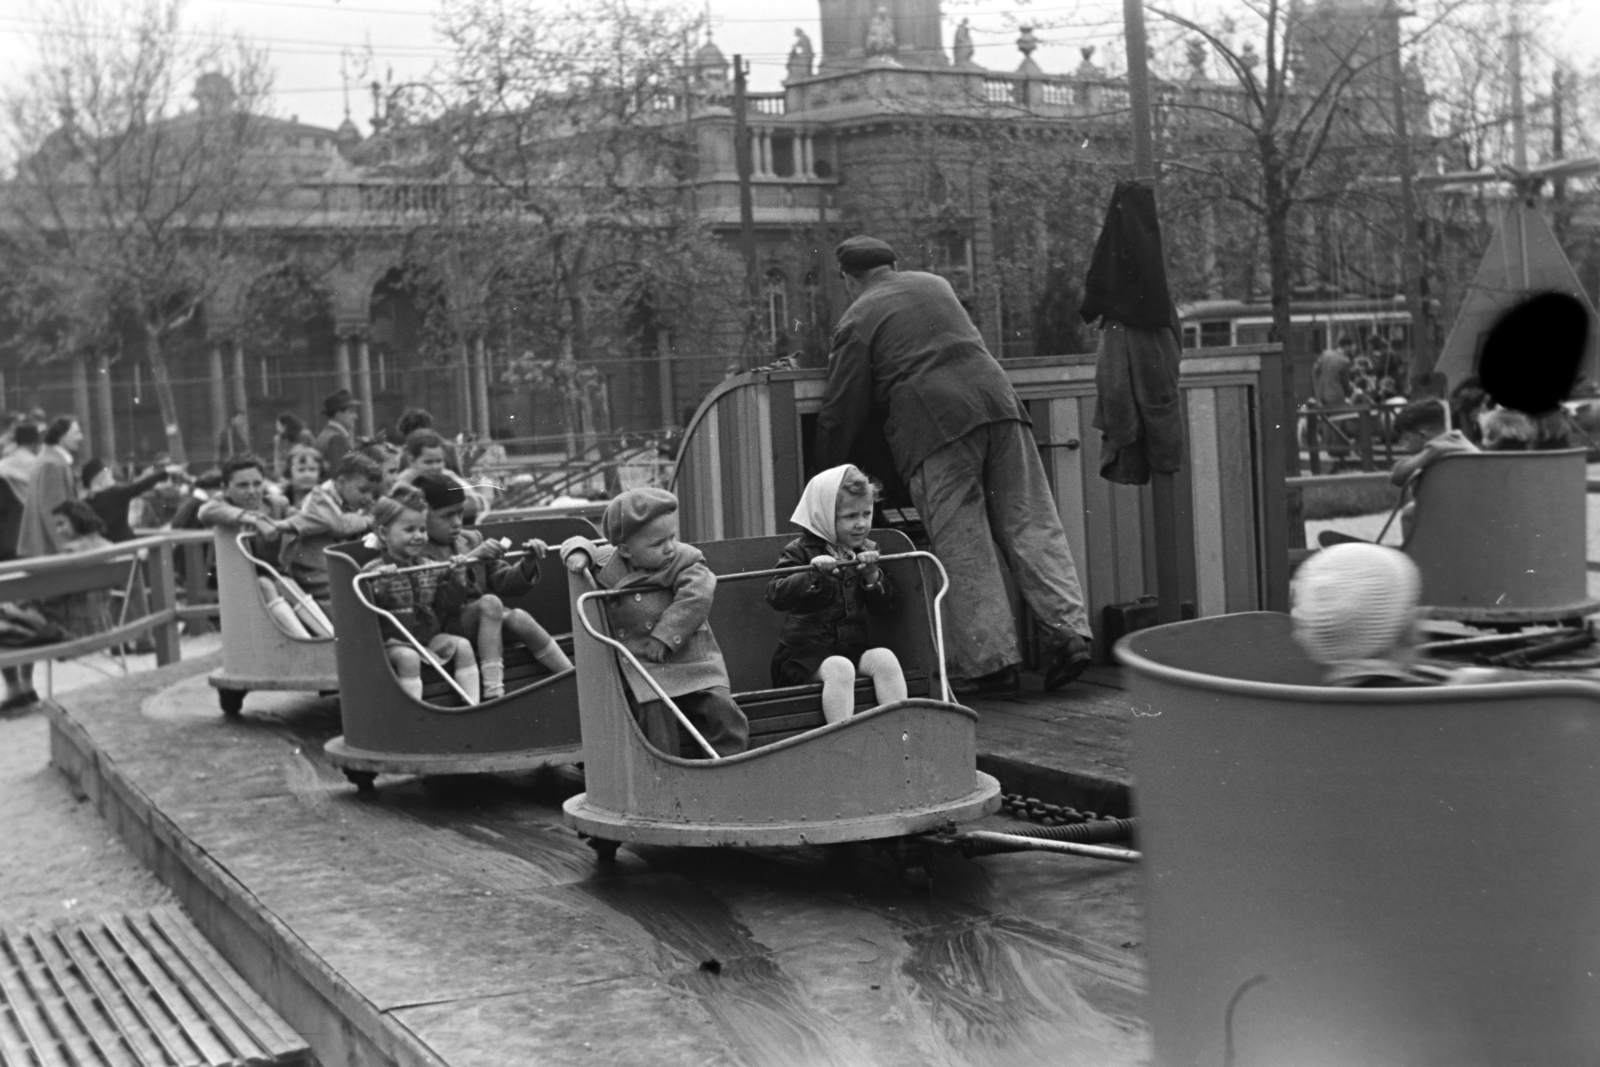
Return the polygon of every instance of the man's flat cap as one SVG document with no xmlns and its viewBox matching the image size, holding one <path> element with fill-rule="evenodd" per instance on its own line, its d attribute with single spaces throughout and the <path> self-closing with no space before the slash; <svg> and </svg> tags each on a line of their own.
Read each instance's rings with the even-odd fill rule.
<svg viewBox="0 0 1600 1067">
<path fill-rule="evenodd" d="M 879 239 L 864 235 L 847 238 L 836 247 L 836 256 L 841 270 L 849 272 L 858 272 L 881 266 L 894 264 L 898 258 L 891 246 Z"/>
</svg>

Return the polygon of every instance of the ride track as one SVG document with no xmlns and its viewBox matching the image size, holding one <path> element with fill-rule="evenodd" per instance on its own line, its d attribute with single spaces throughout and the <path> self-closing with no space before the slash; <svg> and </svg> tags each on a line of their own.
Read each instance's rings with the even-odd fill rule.
<svg viewBox="0 0 1600 1067">
<path fill-rule="evenodd" d="M 1145 1060 L 1135 871 L 1127 865 L 1061 856 L 996 856 L 977 863 L 940 853 L 931 892 L 908 889 L 891 859 L 870 845 L 761 849 L 692 849 L 630 844 L 608 869 L 561 822 L 559 802 L 578 785 L 561 772 L 399 781 L 364 799 L 319 752 L 340 726 L 333 702 L 290 693 L 257 694 L 238 723 L 220 727 L 199 661 L 74 697 L 70 717 L 58 713 L 59 760 L 170 880 L 213 941 L 238 947 L 248 939 L 226 930 L 231 915 L 265 930 L 267 948 L 231 961 L 260 988 L 282 987 L 296 976 L 335 992 L 342 1026 L 331 1026 L 303 995 L 285 1015 L 314 1041 L 325 1067 L 351 1061 L 348 1049 L 367 1040 L 391 1063 L 754 1064 L 758 1065 L 1119 1064 Z M 174 753 L 201 772 L 174 776 Z"/>
</svg>

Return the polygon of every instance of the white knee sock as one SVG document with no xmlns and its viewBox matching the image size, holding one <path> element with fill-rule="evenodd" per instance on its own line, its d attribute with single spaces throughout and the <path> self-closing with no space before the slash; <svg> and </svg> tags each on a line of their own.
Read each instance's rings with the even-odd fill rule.
<svg viewBox="0 0 1600 1067">
<path fill-rule="evenodd" d="M 892 651 L 886 648 L 874 648 L 866 651 L 861 658 L 860 670 L 872 679 L 877 705 L 882 705 L 906 700 L 908 695 L 906 682 L 898 660 Z"/>
<path fill-rule="evenodd" d="M 410 677 L 398 677 L 398 682 L 403 692 L 414 699 L 419 701 L 423 700 L 423 683 L 420 675 Z"/>
<path fill-rule="evenodd" d="M 854 710 L 854 688 L 852 684 L 829 680 L 825 680 L 823 684 L 822 705 L 825 721 L 831 724 L 851 717 Z"/>
<path fill-rule="evenodd" d="M 505 690 L 504 679 L 504 664 L 503 659 L 497 658 L 483 661 L 480 666 L 481 674 L 482 697 L 485 701 L 495 699 L 503 695 Z"/>
<path fill-rule="evenodd" d="M 469 703 L 480 703 L 480 673 L 477 664 L 469 666 L 457 667 L 453 673 L 457 683 L 467 694 Z"/>
<path fill-rule="evenodd" d="M 542 649 L 533 652 L 535 660 L 552 673 L 559 673 L 571 669 L 573 665 L 571 661 L 560 648 L 558 644 L 553 641 Z"/>
</svg>

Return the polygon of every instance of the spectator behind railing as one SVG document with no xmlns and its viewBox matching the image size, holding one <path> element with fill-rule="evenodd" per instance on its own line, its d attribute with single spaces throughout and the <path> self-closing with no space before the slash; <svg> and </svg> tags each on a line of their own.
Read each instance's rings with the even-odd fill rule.
<svg viewBox="0 0 1600 1067">
<path fill-rule="evenodd" d="M 82 444 L 84 435 L 75 416 L 63 415 L 53 420 L 44 435 L 44 447 L 31 477 L 26 497 L 18 546 L 18 555 L 25 557 L 55 554 L 61 550 L 61 544 L 54 521 L 54 511 L 62 503 L 78 499 L 78 481 L 74 473 L 73 455 Z"/>
<path fill-rule="evenodd" d="M 86 461 L 81 472 L 81 480 L 86 493 L 85 500 L 99 517 L 104 527 L 104 535 L 110 543 L 121 543 L 135 538 L 129 519 L 129 509 L 132 501 L 172 476 L 172 469 L 148 469 L 134 483 L 116 484 L 114 473 L 97 457 Z"/>
<path fill-rule="evenodd" d="M 274 436 L 271 469 L 275 476 L 283 473 L 291 449 L 297 446 L 315 447 L 315 437 L 293 413 L 285 412 L 279 415 L 276 421 L 276 431 Z"/>
<path fill-rule="evenodd" d="M 81 638 L 104 632 L 112 628 L 110 589 L 94 589 L 47 598 L 39 602 L 39 607 L 46 618 L 62 628 L 70 637 Z M 104 524 L 94 509 L 86 501 L 74 500 L 59 504 L 51 514 L 62 554 L 79 554 L 113 546 L 104 535 Z"/>
</svg>

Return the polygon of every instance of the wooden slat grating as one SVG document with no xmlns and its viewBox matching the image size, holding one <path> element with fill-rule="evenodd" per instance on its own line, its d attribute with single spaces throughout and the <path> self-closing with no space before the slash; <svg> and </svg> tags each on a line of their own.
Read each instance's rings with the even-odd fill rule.
<svg viewBox="0 0 1600 1067">
<path fill-rule="evenodd" d="M 312 1063 L 306 1043 L 221 959 L 178 909 L 167 907 L 137 913 L 100 915 L 86 921 L 43 926 L 0 928 L 0 1064 L 4 1067 L 223 1067 L 227 1065 L 303 1065 Z"/>
</svg>

